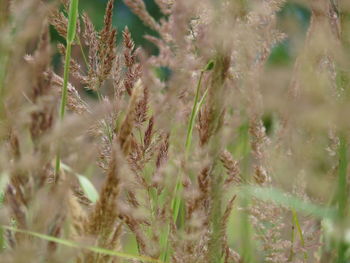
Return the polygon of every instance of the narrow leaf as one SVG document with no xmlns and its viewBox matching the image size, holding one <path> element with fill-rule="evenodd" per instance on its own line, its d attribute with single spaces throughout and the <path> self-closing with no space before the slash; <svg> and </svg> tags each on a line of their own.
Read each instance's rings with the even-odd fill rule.
<svg viewBox="0 0 350 263">
<path fill-rule="evenodd" d="M 290 209 L 294 209 L 297 211 L 323 219 L 324 218 L 329 218 L 333 219 L 336 215 L 336 210 L 333 208 L 324 207 L 316 204 L 311 203 L 290 195 L 275 188 L 269 187 L 242 186 L 239 191 L 239 194 L 247 196 L 247 195 L 253 197 L 257 198 L 263 201 L 268 201 L 273 202 L 280 205 L 288 207 Z"/>
<path fill-rule="evenodd" d="M 85 245 L 69 240 L 55 237 L 35 232 L 26 230 L 18 229 L 10 226 L 2 225 L 2 228 L 5 229 L 12 231 L 29 235 L 45 240 L 66 246 L 70 247 L 86 249 L 96 253 L 128 259 L 139 260 L 143 262 L 153 262 L 162 263 L 160 260 L 151 258 L 150 257 L 133 255 L 127 254 L 125 253 L 98 247 L 94 246 L 89 246 Z"/>
</svg>

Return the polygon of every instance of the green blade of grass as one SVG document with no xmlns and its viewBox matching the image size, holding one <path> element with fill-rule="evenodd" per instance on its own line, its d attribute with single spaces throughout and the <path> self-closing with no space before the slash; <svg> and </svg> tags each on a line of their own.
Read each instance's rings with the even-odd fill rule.
<svg viewBox="0 0 350 263">
<path fill-rule="evenodd" d="M 254 253 L 256 246 L 253 236 L 254 235 L 252 226 L 250 222 L 248 213 L 244 212 L 239 215 L 240 230 L 239 234 L 240 246 L 240 251 L 239 251 L 242 256 L 242 261 L 249 263 L 251 262 L 255 262 L 255 258 Z M 248 122 L 243 123 L 239 129 L 239 135 L 235 146 L 233 150 L 237 158 L 242 158 L 242 162 L 241 166 L 242 172 L 241 172 L 243 181 L 246 181 L 249 174 L 249 168 L 250 162 L 249 157 L 250 151 L 249 130 L 249 126 Z M 240 206 L 244 210 L 248 208 L 250 204 L 250 200 L 248 195 L 243 195 L 239 198 Z"/>
<path fill-rule="evenodd" d="M 290 209 L 297 211 L 322 219 L 326 218 L 333 219 L 336 217 L 337 213 L 336 209 L 318 205 L 310 202 L 305 201 L 294 196 L 289 195 L 282 191 L 275 188 L 269 187 L 244 186 L 243 186 L 238 190 L 240 194 L 244 196 L 249 196 L 257 198 L 263 201 L 267 201 L 276 203 L 276 204 L 284 206 Z"/>
<path fill-rule="evenodd" d="M 89 179 L 85 176 L 77 173 L 73 171 L 73 169 L 67 165 L 61 162 L 60 166 L 61 164 L 62 169 L 72 173 L 75 174 L 79 181 L 79 183 L 81 187 L 85 194 L 92 203 L 96 203 L 99 197 L 98 191 L 96 189 Z"/>
<path fill-rule="evenodd" d="M 196 117 L 199 111 L 199 107 L 197 107 L 199 98 L 200 89 L 204 72 L 208 71 L 212 69 L 214 65 L 214 61 L 209 61 L 205 68 L 201 70 L 200 76 L 197 85 L 194 101 L 191 113 L 187 131 L 185 147 L 186 149 L 186 157 L 189 152 L 190 147 L 191 145 L 193 129 Z M 203 103 L 203 100 L 200 101 Z"/>
<path fill-rule="evenodd" d="M 185 158 L 187 159 L 188 154 L 191 146 L 193 129 L 196 117 L 204 100 L 206 96 L 207 90 L 205 92 L 201 100 L 199 102 L 199 97 L 200 89 L 204 72 L 208 71 L 212 69 L 214 65 L 214 61 L 209 61 L 207 65 L 201 70 L 200 76 L 197 84 L 195 96 L 193 105 L 187 130 L 185 146 Z M 171 203 L 171 207 L 173 215 L 173 219 L 176 224 L 179 215 L 182 209 L 184 215 L 184 204 L 181 195 L 183 189 L 182 180 L 182 173 L 178 177 L 175 187 L 173 198 Z M 165 248 L 161 254 L 161 258 L 164 262 L 168 262 L 169 258 L 169 246 L 168 242 L 170 231 L 170 227 L 166 232 L 161 241 L 161 246 Z M 181 228 L 183 224 L 181 222 L 180 227 Z"/>
<path fill-rule="evenodd" d="M 75 38 L 76 32 L 76 26 L 78 15 L 78 8 L 79 0 L 71 0 L 70 3 L 68 21 L 67 38 L 67 42 L 71 44 L 72 44 Z"/>
<path fill-rule="evenodd" d="M 5 190 L 9 182 L 9 178 L 10 178 L 9 174 L 6 172 L 2 172 L 0 175 L 0 209 L 3 208 L 4 199 L 5 194 Z M 3 229 L 0 224 L 0 252 L 5 248 L 6 244 L 5 238 L 5 234 Z"/>
<path fill-rule="evenodd" d="M 337 199 L 338 209 L 338 217 L 339 219 L 343 219 L 346 213 L 347 199 L 348 199 L 347 194 L 347 169 L 348 165 L 347 158 L 347 147 L 345 138 L 342 136 L 340 137 L 339 154 L 339 158 L 338 179 Z"/>
<path fill-rule="evenodd" d="M 199 79 L 196 90 L 194 101 L 191 113 L 187 131 L 185 146 L 186 150 L 186 157 L 189 151 L 192 139 L 193 127 L 194 127 L 195 119 L 195 115 L 197 107 L 197 105 L 199 97 L 199 93 L 204 71 L 201 71 Z"/>
<path fill-rule="evenodd" d="M 305 248 L 305 241 L 303 235 L 303 234 L 299 221 L 297 213 L 295 209 L 293 207 L 292 212 L 293 220 L 294 224 L 296 227 L 299 234 L 300 239 L 302 247 Z M 308 256 L 306 251 L 303 252 L 304 256 L 304 260 L 307 261 Z"/>
<path fill-rule="evenodd" d="M 294 253 L 294 248 L 295 232 L 294 222 L 293 220 L 292 228 L 291 239 L 291 243 L 290 254 L 288 260 L 288 262 L 292 262 L 293 261 Z"/>
<path fill-rule="evenodd" d="M 160 260 L 152 258 L 146 256 L 142 256 L 132 255 L 121 252 L 116 251 L 94 246 L 90 246 L 81 244 L 80 243 L 65 239 L 55 237 L 35 232 L 27 230 L 18 229 L 10 226 L 4 225 L 2 225 L 2 228 L 5 229 L 12 231 L 29 235 L 41 239 L 59 244 L 70 247 L 75 248 L 80 248 L 89 250 L 96 253 L 112 256 L 128 259 L 139 260 L 143 262 L 150 262 L 163 263 Z"/>
<path fill-rule="evenodd" d="M 63 120 L 65 113 L 65 108 L 67 103 L 68 87 L 68 82 L 70 66 L 71 54 L 72 44 L 75 38 L 78 13 L 78 6 L 79 0 L 71 0 L 69 10 L 68 25 L 66 41 L 67 41 L 66 53 L 65 57 L 64 74 L 63 85 L 61 97 L 61 101 L 59 113 L 59 120 Z M 56 181 L 60 170 L 60 152 L 59 148 L 56 157 L 55 174 Z"/>
<path fill-rule="evenodd" d="M 337 215 L 337 222 L 342 228 L 344 225 L 344 219 L 346 218 L 347 208 L 348 195 L 347 184 L 347 170 L 348 166 L 347 153 L 347 143 L 345 137 L 341 135 L 339 139 L 340 139 L 339 150 L 339 159 L 338 178 L 337 201 L 338 208 Z M 345 244 L 343 236 L 338 242 L 338 254 L 337 263 L 342 263 L 346 261 L 346 253 L 348 246 Z"/>
</svg>

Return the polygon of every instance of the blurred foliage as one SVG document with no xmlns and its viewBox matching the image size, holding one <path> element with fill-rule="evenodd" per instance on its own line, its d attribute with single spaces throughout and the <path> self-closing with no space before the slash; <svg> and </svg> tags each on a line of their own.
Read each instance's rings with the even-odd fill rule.
<svg viewBox="0 0 350 263">
<path fill-rule="evenodd" d="M 287 34 L 286 40 L 280 43 L 274 47 L 269 59 L 269 64 L 279 66 L 286 65 L 290 65 L 293 61 L 297 52 L 293 51 L 293 42 L 294 38 L 304 38 L 306 34 L 310 21 L 311 14 L 310 10 L 306 7 L 300 4 L 289 1 L 285 5 L 281 10 L 278 15 L 278 20 L 277 22 L 279 26 L 281 31 Z"/>
</svg>

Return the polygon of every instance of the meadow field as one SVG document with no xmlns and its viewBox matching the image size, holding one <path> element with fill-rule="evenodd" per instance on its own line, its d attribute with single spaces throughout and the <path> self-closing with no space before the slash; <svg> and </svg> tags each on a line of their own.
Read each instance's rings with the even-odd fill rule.
<svg viewBox="0 0 350 263">
<path fill-rule="evenodd" d="M 0 263 L 142 263 L 350 263 L 350 187 L 349 149 L 350 137 L 350 0 L 50 0 L 0 0 Z"/>
</svg>

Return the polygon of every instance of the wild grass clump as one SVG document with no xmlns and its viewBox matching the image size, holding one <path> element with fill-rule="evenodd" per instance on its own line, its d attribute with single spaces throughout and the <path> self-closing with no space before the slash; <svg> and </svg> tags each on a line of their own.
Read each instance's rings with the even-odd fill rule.
<svg viewBox="0 0 350 263">
<path fill-rule="evenodd" d="M 345 263 L 350 261 L 349 218 L 349 122 L 346 114 L 349 110 L 350 66 L 350 8 L 346 1 L 297 1 L 312 13 L 307 32 L 302 36 L 287 31 L 295 25 L 280 26 L 280 10 L 291 1 L 281 0 L 254 1 L 182 0 L 154 0 L 162 15 L 159 20 L 150 15 L 144 0 L 124 0 L 125 4 L 155 33 L 143 37 L 157 47 L 156 55 L 133 42 L 133 34 L 127 26 L 120 32 L 113 26 L 115 1 L 108 0 L 101 30 L 96 28 L 87 13 L 79 8 L 79 1 L 2 0 L 0 8 L 0 262 L 121 262 L 222 263 L 287 262 Z M 296 56 L 292 63 L 276 67 L 269 62 L 275 47 L 288 40 Z M 55 44 L 50 38 L 55 31 L 63 40 Z M 58 65 L 52 61 L 56 54 L 63 59 Z M 165 78 L 159 75 L 161 68 L 170 73 Z"/>
</svg>

